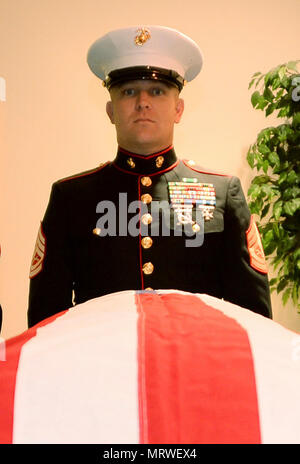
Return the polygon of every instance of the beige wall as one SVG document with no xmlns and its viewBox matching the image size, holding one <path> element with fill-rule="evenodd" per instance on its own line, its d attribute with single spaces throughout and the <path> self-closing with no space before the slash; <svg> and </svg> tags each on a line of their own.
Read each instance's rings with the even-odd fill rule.
<svg viewBox="0 0 300 464">
<path fill-rule="evenodd" d="M 239 176 L 246 191 L 252 175 L 245 161 L 246 152 L 259 130 L 272 122 L 265 121 L 263 114 L 253 110 L 250 103 L 250 93 L 247 89 L 251 74 L 259 70 L 263 72 L 280 63 L 299 58 L 300 27 L 300 4 L 298 0 L 207 1 L 195 0 L 152 0 L 148 2 L 115 0 L 104 2 L 97 0 L 0 0 L 0 76 L 5 77 L 7 85 L 7 101 L 0 104 L 0 148 L 1 152 L 0 233 L 2 256 L 0 261 L 1 295 L 0 300 L 4 310 L 3 337 L 10 337 L 26 329 L 28 273 L 38 227 L 47 204 L 51 185 L 56 179 L 97 166 L 102 161 L 113 158 L 116 150 L 114 129 L 103 111 L 108 96 L 86 64 L 86 53 L 89 46 L 97 37 L 112 29 L 132 25 L 159 24 L 176 28 L 189 35 L 201 45 L 205 60 L 201 76 L 182 91 L 187 107 L 182 123 L 176 127 L 175 145 L 178 156 L 194 159 L 197 163 Z M 300 317 L 292 305 L 283 308 L 279 298 L 273 297 L 275 319 L 289 328 L 300 331 Z"/>
</svg>

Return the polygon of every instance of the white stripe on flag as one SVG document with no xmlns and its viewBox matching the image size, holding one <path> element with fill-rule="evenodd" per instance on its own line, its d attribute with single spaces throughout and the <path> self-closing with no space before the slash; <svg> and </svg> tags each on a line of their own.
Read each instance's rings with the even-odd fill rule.
<svg viewBox="0 0 300 464">
<path fill-rule="evenodd" d="M 137 314 L 133 290 L 95 299 L 75 307 L 51 323 L 37 330 L 37 335 L 22 347 L 16 385 L 13 443 L 139 443 L 139 433 L 137 375 Z"/>
</svg>

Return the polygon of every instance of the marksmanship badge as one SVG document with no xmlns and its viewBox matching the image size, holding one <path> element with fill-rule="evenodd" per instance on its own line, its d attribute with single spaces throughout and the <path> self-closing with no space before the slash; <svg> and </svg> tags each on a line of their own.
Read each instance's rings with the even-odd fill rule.
<svg viewBox="0 0 300 464">
<path fill-rule="evenodd" d="M 213 219 L 213 215 L 216 204 L 216 193 L 213 184 L 209 183 L 201 183 L 195 178 L 183 178 L 181 182 L 168 182 L 168 186 L 171 203 L 171 206 L 177 214 L 178 223 L 185 224 L 189 223 L 194 224 L 192 214 L 193 206 L 201 210 L 204 220 L 207 221 Z"/>
<path fill-rule="evenodd" d="M 148 29 L 144 28 L 140 28 L 139 30 L 138 28 L 137 34 L 135 37 L 135 44 L 139 46 L 141 46 L 145 44 L 151 37 L 150 31 Z"/>
</svg>

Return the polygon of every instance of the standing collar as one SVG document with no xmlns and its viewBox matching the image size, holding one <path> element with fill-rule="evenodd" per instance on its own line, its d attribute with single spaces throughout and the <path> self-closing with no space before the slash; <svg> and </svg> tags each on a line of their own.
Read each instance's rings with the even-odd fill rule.
<svg viewBox="0 0 300 464">
<path fill-rule="evenodd" d="M 170 169 L 178 163 L 173 144 L 165 149 L 153 154 L 147 155 L 134 154 L 120 147 L 118 149 L 116 157 L 113 162 L 113 165 L 117 168 L 128 173 L 138 175 L 143 175 L 158 174 Z"/>
</svg>

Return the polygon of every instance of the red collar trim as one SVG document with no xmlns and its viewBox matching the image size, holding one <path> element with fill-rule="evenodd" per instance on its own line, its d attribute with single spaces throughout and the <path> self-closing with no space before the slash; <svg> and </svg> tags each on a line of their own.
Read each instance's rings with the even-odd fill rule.
<svg viewBox="0 0 300 464">
<path fill-rule="evenodd" d="M 180 162 L 180 160 L 177 160 L 176 162 L 164 170 L 159 170 L 158 172 L 147 174 L 148 177 L 150 177 L 163 174 L 175 168 Z M 146 175 L 146 173 L 142 173 L 132 172 L 124 169 L 119 166 L 115 163 L 113 161 L 112 165 L 117 169 L 124 173 L 133 175 L 138 176 L 142 176 Z"/>
<path fill-rule="evenodd" d="M 161 151 L 157 152 L 153 154 L 147 155 L 142 155 L 133 153 L 126 150 L 121 147 L 118 147 L 118 151 L 119 151 L 127 155 L 128 156 L 141 159 L 151 159 L 154 157 L 156 157 L 164 154 L 173 149 L 174 147 L 175 146 L 171 145 L 170 146 Z"/>
</svg>

